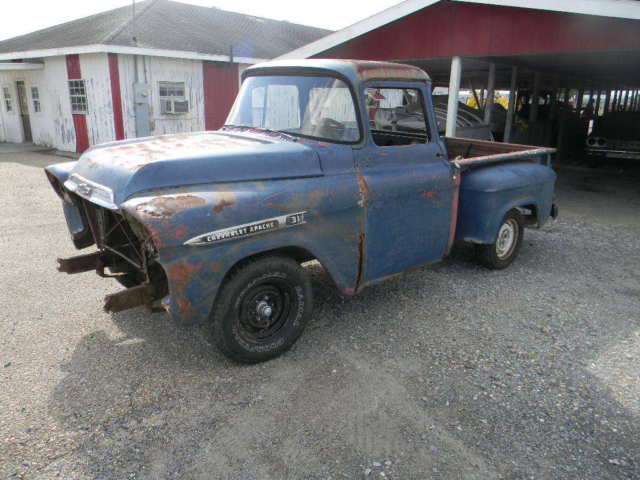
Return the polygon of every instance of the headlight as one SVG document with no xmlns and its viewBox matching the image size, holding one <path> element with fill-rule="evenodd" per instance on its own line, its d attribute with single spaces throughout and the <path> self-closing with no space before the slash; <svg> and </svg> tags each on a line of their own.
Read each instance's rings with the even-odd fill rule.
<svg viewBox="0 0 640 480">
<path fill-rule="evenodd" d="M 592 146 L 594 146 L 596 143 L 596 139 L 591 137 L 586 140 L 587 145 Z"/>
<path fill-rule="evenodd" d="M 606 140 L 602 138 L 598 138 L 597 141 L 598 146 L 604 146 L 606 144 Z"/>
<path fill-rule="evenodd" d="M 111 209 L 117 208 L 114 203 L 114 198 L 113 191 L 109 188 L 88 180 L 79 175 L 74 173 L 67 180 L 64 185 L 67 189 L 88 200 L 105 207 Z"/>
</svg>

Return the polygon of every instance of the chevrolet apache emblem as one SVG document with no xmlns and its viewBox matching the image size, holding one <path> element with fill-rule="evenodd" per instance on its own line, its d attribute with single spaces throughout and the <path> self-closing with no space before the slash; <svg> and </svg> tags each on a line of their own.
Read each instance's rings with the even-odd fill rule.
<svg viewBox="0 0 640 480">
<path fill-rule="evenodd" d="M 192 238 L 183 243 L 186 245 L 196 246 L 222 242 L 239 238 L 243 238 L 266 232 L 294 226 L 306 223 L 305 217 L 306 211 L 294 213 L 262 220 L 246 224 L 230 227 L 223 229 L 210 232 Z"/>
</svg>

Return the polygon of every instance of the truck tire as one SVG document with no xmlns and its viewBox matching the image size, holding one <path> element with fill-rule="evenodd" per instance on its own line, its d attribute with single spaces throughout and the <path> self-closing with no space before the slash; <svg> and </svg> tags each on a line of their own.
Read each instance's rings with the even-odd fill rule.
<svg viewBox="0 0 640 480">
<path fill-rule="evenodd" d="M 215 342 L 224 355 L 236 361 L 244 363 L 256 363 L 268 360 L 277 356 L 289 349 L 302 333 L 312 312 L 312 289 L 310 279 L 301 266 L 291 258 L 280 256 L 268 256 L 249 261 L 233 271 L 222 287 L 211 314 L 212 330 Z"/>
<path fill-rule="evenodd" d="M 503 269 L 511 264 L 518 254 L 522 244 L 524 228 L 524 223 L 522 215 L 517 209 L 511 209 L 504 217 L 499 227 L 495 242 L 491 244 L 481 245 L 478 246 L 478 258 L 481 264 L 491 269 Z"/>
</svg>

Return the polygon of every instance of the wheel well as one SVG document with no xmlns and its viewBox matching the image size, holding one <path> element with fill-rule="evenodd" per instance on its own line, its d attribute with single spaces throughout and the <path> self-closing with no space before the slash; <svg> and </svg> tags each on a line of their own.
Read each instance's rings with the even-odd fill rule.
<svg viewBox="0 0 640 480">
<path fill-rule="evenodd" d="M 231 266 L 225 275 L 220 285 L 224 284 L 224 283 L 231 274 L 231 273 L 240 268 L 247 263 L 266 256 L 277 255 L 291 258 L 299 263 L 302 263 L 317 259 L 311 252 L 304 248 L 295 246 L 287 246 L 260 252 L 241 259 Z"/>
<path fill-rule="evenodd" d="M 530 226 L 536 225 L 538 222 L 538 207 L 534 204 L 530 204 L 528 205 L 524 205 L 517 207 L 517 208 L 523 216 L 525 225 Z"/>
</svg>

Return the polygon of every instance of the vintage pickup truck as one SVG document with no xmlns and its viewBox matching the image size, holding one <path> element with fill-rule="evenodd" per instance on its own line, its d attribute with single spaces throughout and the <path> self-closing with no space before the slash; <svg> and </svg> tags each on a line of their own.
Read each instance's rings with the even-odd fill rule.
<svg viewBox="0 0 640 480">
<path fill-rule="evenodd" d="M 244 71 L 242 87 L 222 130 L 142 138 L 99 145 L 85 152 L 78 161 L 47 166 L 47 177 L 60 197 L 73 242 L 78 249 L 96 246 L 93 252 L 59 261 L 59 270 L 68 273 L 95 271 L 101 276 L 115 278 L 128 289 L 105 297 L 105 311 L 116 312 L 143 305 L 152 310 L 165 309 L 177 322 L 208 325 L 221 352 L 240 362 L 259 362 L 281 354 L 297 340 L 312 314 L 312 287 L 301 263 L 317 259 L 343 295 L 354 295 L 366 287 L 410 269 L 443 259 L 456 242 L 475 243 L 481 263 L 492 268 L 505 268 L 521 249 L 524 226 L 539 226 L 557 213 L 553 199 L 555 175 L 549 164 L 553 149 L 438 136 L 432 102 L 430 77 L 417 67 L 392 63 L 336 60 L 277 61 L 254 66 Z"/>
</svg>

